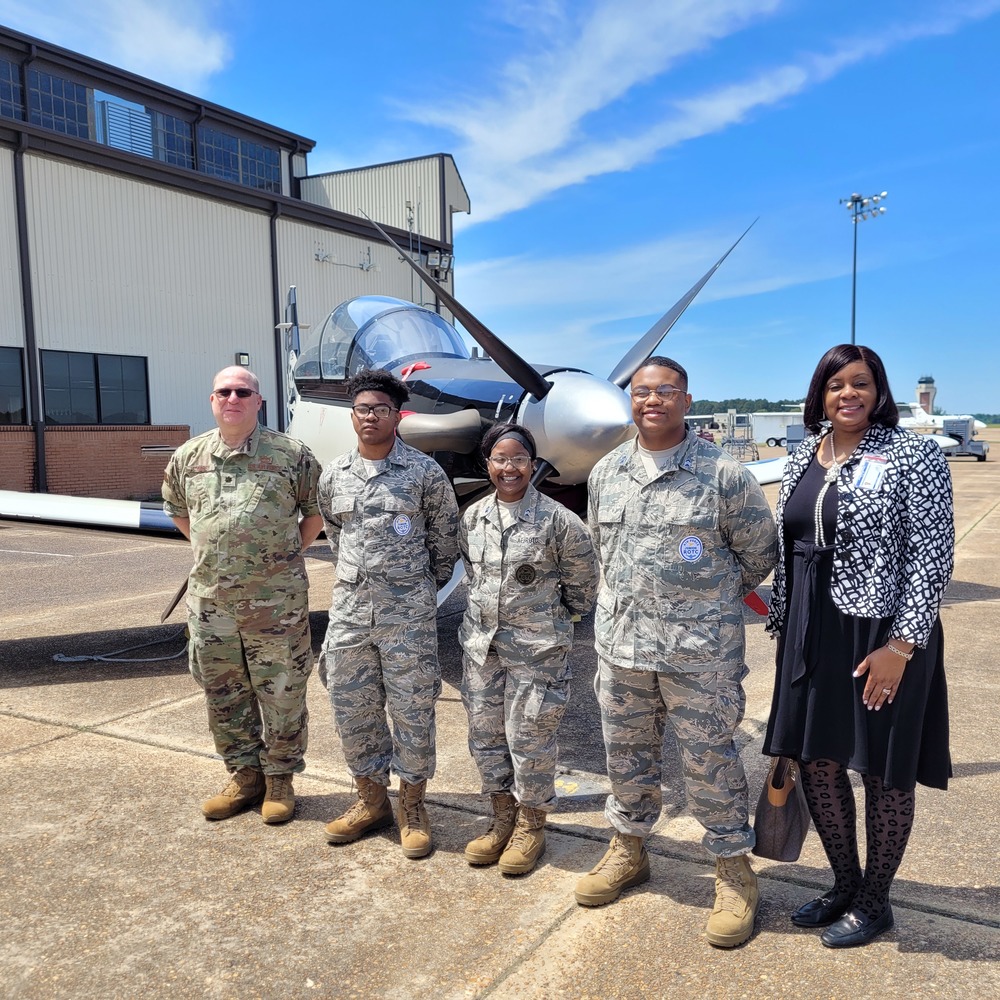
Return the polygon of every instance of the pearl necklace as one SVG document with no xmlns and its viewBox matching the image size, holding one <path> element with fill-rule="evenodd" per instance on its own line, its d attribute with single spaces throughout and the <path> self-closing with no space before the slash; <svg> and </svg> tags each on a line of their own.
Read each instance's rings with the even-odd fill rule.
<svg viewBox="0 0 1000 1000">
<path fill-rule="evenodd" d="M 831 465 L 824 475 L 824 482 L 818 493 L 814 507 L 814 530 L 815 544 L 819 547 L 824 547 L 826 543 L 825 531 L 823 525 L 822 510 L 825 497 L 830 488 L 837 482 L 842 466 L 837 460 L 833 431 L 829 435 L 831 458 Z"/>
</svg>

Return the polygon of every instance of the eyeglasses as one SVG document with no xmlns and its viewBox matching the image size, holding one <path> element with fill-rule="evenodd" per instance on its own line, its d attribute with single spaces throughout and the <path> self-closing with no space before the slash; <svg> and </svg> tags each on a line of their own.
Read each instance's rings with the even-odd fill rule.
<svg viewBox="0 0 1000 1000">
<path fill-rule="evenodd" d="M 366 417 L 371 413 L 375 414 L 377 418 L 384 419 L 398 409 L 386 404 L 378 404 L 374 405 L 364 404 L 356 404 L 351 407 L 354 414 L 360 419 Z"/>
<path fill-rule="evenodd" d="M 653 389 L 643 386 L 634 387 L 631 391 L 631 395 L 633 399 L 645 400 L 651 395 L 655 395 L 661 399 L 668 400 L 677 394 L 686 394 L 686 390 L 667 384 L 663 384 Z"/>
<path fill-rule="evenodd" d="M 214 388 L 213 394 L 222 399 L 228 399 L 234 394 L 241 399 L 245 399 L 255 394 L 255 391 L 244 388 Z"/>
<path fill-rule="evenodd" d="M 517 455 L 512 457 L 500 456 L 496 457 L 490 456 L 488 460 L 491 465 L 495 468 L 501 470 L 508 467 L 512 467 L 520 471 L 524 471 L 531 465 L 532 459 L 527 455 Z"/>
</svg>

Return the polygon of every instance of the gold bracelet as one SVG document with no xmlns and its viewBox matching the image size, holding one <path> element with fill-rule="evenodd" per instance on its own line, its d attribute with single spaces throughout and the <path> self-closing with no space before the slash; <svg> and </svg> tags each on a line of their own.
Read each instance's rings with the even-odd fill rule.
<svg viewBox="0 0 1000 1000">
<path fill-rule="evenodd" d="M 906 652 L 894 645 L 891 641 L 887 641 L 884 646 L 892 652 L 908 661 L 912 660 L 913 654 L 913 650 Z"/>
</svg>

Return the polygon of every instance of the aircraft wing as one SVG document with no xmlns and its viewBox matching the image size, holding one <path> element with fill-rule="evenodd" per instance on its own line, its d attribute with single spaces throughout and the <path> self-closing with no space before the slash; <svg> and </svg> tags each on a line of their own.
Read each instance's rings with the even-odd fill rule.
<svg viewBox="0 0 1000 1000">
<path fill-rule="evenodd" d="M 89 525 L 99 527 L 132 528 L 181 535 L 164 511 L 160 502 L 144 502 L 10 491 L 0 491 L 0 518 L 6 518 Z"/>
<path fill-rule="evenodd" d="M 748 469 L 754 476 L 759 484 L 764 485 L 780 482 L 790 456 L 781 456 L 776 458 L 766 459 L 744 463 L 744 467 Z"/>
</svg>

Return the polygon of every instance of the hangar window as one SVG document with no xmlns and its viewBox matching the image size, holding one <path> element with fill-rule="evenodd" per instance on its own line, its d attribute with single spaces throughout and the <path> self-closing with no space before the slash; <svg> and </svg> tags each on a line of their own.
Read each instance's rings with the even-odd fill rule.
<svg viewBox="0 0 1000 1000">
<path fill-rule="evenodd" d="M 201 172 L 247 186 L 275 193 L 281 193 L 280 155 L 276 149 L 206 126 L 199 126 L 198 134 L 199 168 Z"/>
<path fill-rule="evenodd" d="M 17 348 L 0 347 L 0 424 L 10 425 L 26 423 L 22 358 L 22 351 Z"/>
<path fill-rule="evenodd" d="M 23 101 L 23 91 L 21 86 L 19 69 L 17 65 L 5 59 L 0 59 L 0 116 L 23 121 L 24 116 Z"/>
<path fill-rule="evenodd" d="M 41 351 L 45 421 L 51 424 L 149 424 L 148 379 L 145 357 L 125 356 L 58 351 Z"/>
<path fill-rule="evenodd" d="M 69 135 L 90 139 L 87 87 L 45 72 L 31 69 L 28 74 L 29 106 L 29 119 L 31 123 Z"/>
<path fill-rule="evenodd" d="M 177 166 L 194 169 L 193 131 L 191 124 L 175 116 L 161 112 L 152 111 L 154 156 L 163 162 Z"/>
</svg>

